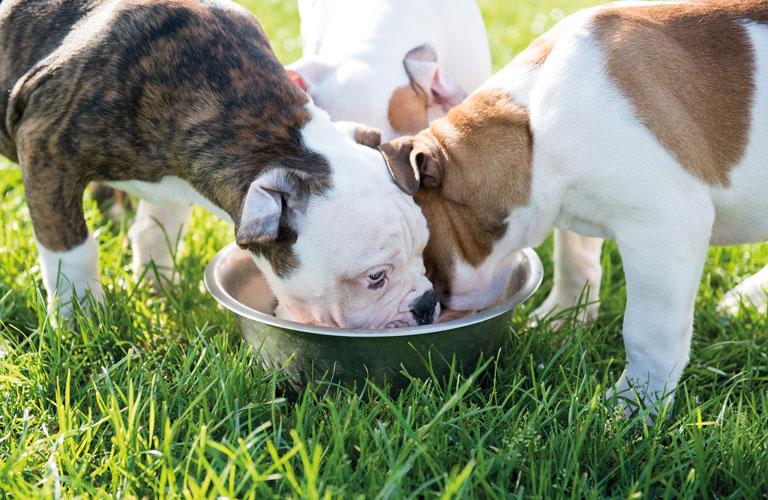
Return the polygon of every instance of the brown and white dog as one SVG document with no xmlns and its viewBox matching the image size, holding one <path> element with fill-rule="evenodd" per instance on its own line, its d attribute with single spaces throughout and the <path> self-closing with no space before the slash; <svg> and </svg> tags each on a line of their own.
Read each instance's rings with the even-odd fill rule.
<svg viewBox="0 0 768 500">
<path fill-rule="evenodd" d="M 65 2 L 5 0 L 0 5 L 0 118 L 0 152 L 20 164 L 41 261 L 43 280 L 51 302 L 56 298 L 68 313 L 73 293 L 81 298 L 88 288 L 99 297 L 98 246 L 83 217 L 82 192 L 90 181 L 104 182 L 142 197 L 135 226 L 130 231 L 137 268 L 152 258 L 161 266 L 172 264 L 169 253 L 184 225 L 193 202 L 234 223 L 237 244 L 250 250 L 279 299 L 279 315 L 302 322 L 349 327 L 376 327 L 414 325 L 433 321 L 436 297 L 425 275 L 421 256 L 428 232 L 418 206 L 394 184 L 379 152 L 353 142 L 356 127 L 337 126 L 288 79 L 255 18 L 243 8 L 224 0 L 77 0 Z"/>
<path fill-rule="evenodd" d="M 628 294 L 623 333 L 627 352 L 627 366 L 614 391 L 625 397 L 633 386 L 644 404 L 653 403 L 675 388 L 689 359 L 695 298 L 708 246 L 762 241 L 768 238 L 768 167 L 768 1 L 619 3 L 583 10 L 559 23 L 457 107 L 416 136 L 399 139 L 380 146 L 404 191 L 414 194 L 428 221 L 431 236 L 424 255 L 428 273 L 446 307 L 463 309 L 483 308 L 498 300 L 508 279 L 510 254 L 522 247 L 539 245 L 553 226 L 594 238 L 615 238 L 622 256 Z"/>
</svg>

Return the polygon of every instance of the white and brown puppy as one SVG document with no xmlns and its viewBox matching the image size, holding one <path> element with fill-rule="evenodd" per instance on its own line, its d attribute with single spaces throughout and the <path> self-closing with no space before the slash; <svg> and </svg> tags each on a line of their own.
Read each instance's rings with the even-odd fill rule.
<svg viewBox="0 0 768 500">
<path fill-rule="evenodd" d="M 415 137 L 402 138 L 380 146 L 403 188 L 414 196 L 427 218 L 431 236 L 424 255 L 428 273 L 446 307 L 474 309 L 488 306 L 501 298 L 509 271 L 508 257 L 517 249 L 540 244 L 553 226 L 591 237 L 616 239 L 622 257 L 628 293 L 623 332 L 628 365 L 615 390 L 624 397 L 633 386 L 647 404 L 675 388 L 689 359 L 695 298 L 708 246 L 762 241 L 768 238 L 768 167 L 768 1 L 621 3 L 584 10 L 568 18 L 530 46 L 464 102 Z"/>
<path fill-rule="evenodd" d="M 382 130 L 384 141 L 406 134 L 414 134 L 426 127 L 431 120 L 442 116 L 491 76 L 491 61 L 487 38 L 481 14 L 474 0 L 299 0 L 303 57 L 287 67 L 297 83 L 307 90 L 316 105 L 328 112 L 333 120 L 345 120 L 362 123 Z"/>
<path fill-rule="evenodd" d="M 314 324 L 354 327 L 410 326 L 433 321 L 436 297 L 425 275 L 421 255 L 427 239 L 426 224 L 412 198 L 397 189 L 379 152 L 353 142 L 348 128 L 339 128 L 287 78 L 255 17 L 228 0 L 151 0 L 50 2 L 45 0 L 4 0 L 0 6 L 0 101 L 0 153 L 19 162 L 40 255 L 43 280 L 51 302 L 56 296 L 67 312 L 73 295 L 82 296 L 88 288 L 99 296 L 98 245 L 85 224 L 82 205 L 83 190 L 90 181 L 107 182 L 142 198 L 137 224 L 131 230 L 136 264 L 144 265 L 151 257 L 165 264 L 194 202 L 234 223 L 237 244 L 250 250 L 279 299 L 281 316 Z"/>
</svg>

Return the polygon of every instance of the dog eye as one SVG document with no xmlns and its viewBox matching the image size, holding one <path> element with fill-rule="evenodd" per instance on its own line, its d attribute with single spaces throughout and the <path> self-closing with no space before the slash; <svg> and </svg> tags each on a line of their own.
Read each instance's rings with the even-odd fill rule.
<svg viewBox="0 0 768 500">
<path fill-rule="evenodd" d="M 381 287 L 385 284 L 386 280 L 386 274 L 385 270 L 381 270 L 375 273 L 367 275 L 368 285 L 368 289 L 377 289 Z"/>
</svg>

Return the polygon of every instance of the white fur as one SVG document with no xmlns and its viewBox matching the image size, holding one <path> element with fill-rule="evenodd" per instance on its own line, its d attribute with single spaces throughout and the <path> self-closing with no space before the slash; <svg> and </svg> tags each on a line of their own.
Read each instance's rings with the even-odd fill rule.
<svg viewBox="0 0 768 500">
<path fill-rule="evenodd" d="M 305 145 L 328 159 L 333 169 L 333 187 L 323 196 L 311 198 L 293 247 L 301 265 L 289 275 L 282 279 L 275 275 L 267 260 L 257 256 L 255 260 L 280 300 L 278 313 L 300 321 L 323 325 L 370 328 L 416 325 L 410 309 L 412 303 L 433 287 L 426 278 L 421 255 L 428 239 L 426 223 L 416 203 L 395 185 L 379 152 L 372 148 L 355 144 L 344 125 L 337 128 L 332 125 L 327 114 L 313 105 L 307 104 L 312 117 L 301 133 Z M 382 269 L 387 269 L 388 282 L 382 289 L 368 290 L 366 276 Z"/>
<path fill-rule="evenodd" d="M 49 308 L 60 306 L 61 316 L 65 318 L 71 318 L 73 307 L 73 291 L 76 299 L 82 301 L 86 294 L 86 290 L 90 290 L 93 296 L 99 301 L 103 299 L 101 285 L 99 279 L 98 252 L 98 244 L 90 232 L 85 241 L 72 249 L 62 252 L 48 250 L 37 240 L 37 246 L 39 254 L 42 278 L 48 295 Z"/>
<path fill-rule="evenodd" d="M 553 251 L 554 268 L 553 287 L 546 299 L 532 314 L 536 317 L 540 317 L 557 312 L 575 305 L 581 299 L 588 305 L 574 317 L 579 321 L 591 321 L 596 319 L 598 314 L 600 281 L 602 274 L 600 256 L 603 240 L 599 238 L 586 237 L 572 231 L 555 229 Z"/>
<path fill-rule="evenodd" d="M 165 176 L 157 182 L 151 182 L 134 180 L 130 181 L 107 181 L 103 184 L 126 192 L 160 207 L 194 203 L 229 223 L 233 223 L 232 219 L 224 210 L 217 206 L 197 191 L 187 181 L 175 176 Z"/>
<path fill-rule="evenodd" d="M 135 277 L 140 276 L 149 262 L 153 261 L 160 276 L 156 276 L 154 272 L 147 272 L 146 279 L 157 289 L 161 278 L 170 279 L 172 273 L 176 248 L 180 239 L 186 230 L 186 224 L 195 203 L 228 223 L 233 223 L 228 214 L 198 192 L 187 181 L 175 176 L 165 176 L 157 182 L 137 181 L 108 181 L 103 184 L 126 192 L 140 199 L 135 221 L 128 234 L 132 247 L 132 266 Z"/>
<path fill-rule="evenodd" d="M 644 404 L 650 404 L 675 388 L 686 365 L 693 328 L 693 307 L 707 250 L 710 244 L 738 244 L 768 239 L 767 199 L 768 171 L 765 167 L 768 149 L 768 26 L 748 23 L 748 29 L 756 55 L 756 93 L 752 107 L 752 129 L 745 156 L 730 174 L 731 185 L 727 188 L 711 187 L 684 170 L 637 119 L 632 105 L 606 74 L 602 52 L 588 24 L 591 10 L 581 15 L 584 22 L 573 22 L 562 35 L 543 66 L 524 71 L 505 67 L 485 86 L 506 89 L 518 100 L 529 103 L 534 143 L 533 178 L 530 205 L 514 210 L 507 219 L 511 233 L 500 244 L 507 252 L 495 249 L 485 266 L 494 269 L 509 253 L 521 247 L 539 245 L 551 225 L 595 238 L 615 238 L 621 253 L 627 282 L 627 307 L 624 320 L 624 335 L 627 358 L 626 370 L 615 389 L 621 397 L 631 398 L 629 388 L 634 388 Z M 560 274 L 553 293 L 563 296 L 557 305 L 566 305 L 567 295 L 580 292 L 584 279 L 599 281 L 599 241 L 571 241 L 570 246 L 583 249 L 580 255 L 555 255 Z M 582 269 L 562 275 L 562 267 L 573 264 Z M 762 285 L 768 278 L 762 274 L 755 282 Z M 476 279 L 484 281 L 482 271 Z"/>
<path fill-rule="evenodd" d="M 437 50 L 439 66 L 467 92 L 471 92 L 490 76 L 491 62 L 486 33 L 480 11 L 473 0 L 299 0 L 303 48 L 303 58 L 288 66 L 311 79 L 309 91 L 317 106 L 327 111 L 333 119 L 358 122 L 382 129 L 384 141 L 398 137 L 387 118 L 389 101 L 396 88 L 410 84 L 402 63 L 405 53 L 428 42 Z"/>
<path fill-rule="evenodd" d="M 737 314 L 742 306 L 755 307 L 760 314 L 766 314 L 768 311 L 768 265 L 756 273 L 746 278 L 731 290 L 727 292 L 718 307 L 718 311 L 726 311 L 733 315 Z"/>
<path fill-rule="evenodd" d="M 155 276 L 154 272 L 149 272 L 145 275 L 149 281 L 159 285 L 161 277 L 170 280 L 174 264 L 174 255 L 179 241 L 183 236 L 186 230 L 186 224 L 193 207 L 192 203 L 185 203 L 163 206 L 155 205 L 145 200 L 140 200 L 138 207 L 135 220 L 128 232 L 132 245 L 133 254 L 132 259 L 132 268 L 136 277 L 140 276 L 146 266 L 150 261 L 154 262 L 157 273 L 161 276 Z"/>
</svg>

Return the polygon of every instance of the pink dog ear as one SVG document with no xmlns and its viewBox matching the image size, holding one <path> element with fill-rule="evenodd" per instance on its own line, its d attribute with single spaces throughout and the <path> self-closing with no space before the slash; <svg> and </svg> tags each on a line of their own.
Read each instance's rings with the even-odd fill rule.
<svg viewBox="0 0 768 500">
<path fill-rule="evenodd" d="M 306 84 L 300 74 L 295 71 L 290 69 L 286 69 L 286 73 L 291 80 L 304 91 L 307 92 L 307 88 Z"/>
<path fill-rule="evenodd" d="M 428 97 L 428 106 L 439 106 L 445 113 L 465 99 L 468 94 L 437 64 L 437 51 L 429 44 L 424 44 L 409 51 L 404 58 L 403 63 L 412 85 Z"/>
</svg>

